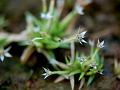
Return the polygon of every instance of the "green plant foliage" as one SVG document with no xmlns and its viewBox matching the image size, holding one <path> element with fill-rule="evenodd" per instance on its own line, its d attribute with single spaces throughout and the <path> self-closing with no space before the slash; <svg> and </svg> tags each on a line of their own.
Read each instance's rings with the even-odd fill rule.
<svg viewBox="0 0 120 90">
<path fill-rule="evenodd" d="M 101 47 L 105 47 L 102 45 L 104 44 L 103 41 L 101 42 L 100 43 L 98 39 L 98 42 L 97 47 L 91 46 L 91 50 L 89 55 L 86 55 L 82 54 L 79 56 L 77 51 L 76 55 L 74 59 L 74 61 L 72 64 L 71 61 L 72 61 L 71 58 L 65 58 L 66 64 L 65 63 L 66 67 L 65 68 L 61 67 L 63 68 L 59 67 L 61 68 L 57 71 L 49 71 L 50 73 L 49 72 L 48 76 L 50 75 L 57 74 L 66 78 L 66 77 L 68 78 L 75 75 L 79 75 L 79 76 L 78 80 L 82 80 L 87 77 L 87 85 L 90 85 L 94 79 L 97 73 L 98 74 L 102 74 L 103 70 L 103 59 L 99 54 L 100 47 L 103 46 Z M 100 45 L 102 46 L 98 46 Z"/>
<path fill-rule="evenodd" d="M 45 8 L 48 7 L 44 5 L 43 7 L 43 11 L 40 13 L 40 17 L 36 17 L 34 16 L 29 12 L 26 13 L 26 24 L 27 22 L 26 30 L 25 30 L 27 33 L 27 41 L 26 40 L 21 43 L 29 42 L 28 41 L 31 42 L 27 45 L 29 46 L 32 45 L 30 46 L 36 47 L 37 51 L 39 51 L 39 52 L 44 54 L 46 56 L 50 63 L 56 62 L 55 60 L 57 59 L 54 58 L 50 56 L 48 52 L 52 52 L 53 49 L 60 48 L 69 48 L 69 43 L 71 43 L 71 40 L 69 40 L 66 42 L 63 41 L 65 40 L 61 40 L 66 36 L 66 32 L 68 27 L 70 24 L 70 23 L 77 14 L 78 16 L 78 12 L 74 9 L 63 18 L 61 20 L 61 18 L 59 11 L 58 9 L 57 11 L 57 7 L 54 7 L 54 0 L 49 2 L 51 3 L 50 4 L 48 9 Z M 43 0 L 44 4 L 46 3 Z M 53 60 L 55 61 L 51 61 L 52 60 Z M 54 66 L 53 63 L 52 65 Z M 22 61 L 24 61 L 23 59 Z M 47 10 L 49 11 L 46 11 Z"/>
<path fill-rule="evenodd" d="M 26 16 L 27 24 L 27 28 L 26 28 L 28 32 L 28 36 L 29 38 L 37 48 L 52 49 L 59 48 L 57 47 L 65 48 L 69 46 L 66 44 L 60 43 L 61 37 L 62 39 L 64 35 L 65 37 L 65 31 L 70 23 L 70 22 L 77 13 L 74 11 L 73 11 L 66 16 L 63 20 L 60 20 L 60 17 L 57 17 L 57 13 L 59 12 L 54 11 L 53 18 L 51 20 L 47 20 L 43 18 L 44 19 L 40 18 L 37 18 L 32 15 L 33 14 L 27 13 Z"/>
</svg>

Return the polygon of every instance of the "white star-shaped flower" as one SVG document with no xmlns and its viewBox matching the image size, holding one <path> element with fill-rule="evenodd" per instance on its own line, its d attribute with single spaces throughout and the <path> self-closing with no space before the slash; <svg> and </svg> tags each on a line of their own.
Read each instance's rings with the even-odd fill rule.
<svg viewBox="0 0 120 90">
<path fill-rule="evenodd" d="M 87 43 L 84 39 L 85 35 L 87 31 L 84 31 L 82 32 L 78 34 L 77 33 L 77 38 L 81 45 L 83 43 Z"/>
<path fill-rule="evenodd" d="M 50 70 L 43 67 L 43 68 L 45 72 L 45 73 L 41 75 L 45 76 L 44 79 L 45 79 L 49 76 L 51 75 L 51 71 Z"/>
<path fill-rule="evenodd" d="M 10 47 L 9 47 L 5 49 L 1 49 L 0 52 L 0 59 L 3 63 L 5 57 L 12 57 L 10 53 L 9 54 L 9 50 L 12 48 Z"/>
</svg>

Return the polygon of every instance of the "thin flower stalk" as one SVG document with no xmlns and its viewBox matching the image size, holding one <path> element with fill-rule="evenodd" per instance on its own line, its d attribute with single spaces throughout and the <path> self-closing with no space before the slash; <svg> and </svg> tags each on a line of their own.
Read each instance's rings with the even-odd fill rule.
<svg viewBox="0 0 120 90">
<path fill-rule="evenodd" d="M 80 33 L 79 32 L 72 36 L 68 38 L 63 40 L 62 42 L 61 40 L 61 43 L 65 43 L 76 42 L 76 41 L 80 43 L 80 44 L 87 43 L 84 39 L 85 35 L 87 31 L 84 31 Z"/>
<path fill-rule="evenodd" d="M 63 74 L 67 74 L 67 71 L 50 71 L 50 70 L 43 67 L 43 68 L 45 72 L 46 73 L 41 74 L 46 77 L 44 77 L 45 80 L 48 76 L 56 74 L 62 75 Z"/>
</svg>

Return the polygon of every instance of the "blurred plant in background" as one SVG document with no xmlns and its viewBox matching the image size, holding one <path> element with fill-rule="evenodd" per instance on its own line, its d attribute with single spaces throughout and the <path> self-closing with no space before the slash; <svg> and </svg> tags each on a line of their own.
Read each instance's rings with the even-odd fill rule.
<svg viewBox="0 0 120 90">
<path fill-rule="evenodd" d="M 116 74 L 117 78 L 119 78 L 120 80 L 120 62 L 119 64 L 118 60 L 115 59 L 114 62 L 114 73 Z"/>
<path fill-rule="evenodd" d="M 55 63 L 56 63 L 54 54 L 52 51 L 53 49 L 60 48 L 69 48 L 69 44 L 67 43 L 71 43 L 71 41 L 65 42 L 61 42 L 62 39 L 68 35 L 68 32 L 71 33 L 73 32 L 69 32 L 68 29 L 72 21 L 78 14 L 82 15 L 84 14 L 83 12 L 84 6 L 88 4 L 89 2 L 88 1 L 84 2 L 80 0 L 80 2 L 83 4 L 79 5 L 76 0 L 73 10 L 69 13 L 63 18 L 61 18 L 61 16 L 65 1 L 64 0 L 58 1 L 60 0 L 54 1 L 56 0 L 50 0 L 50 3 L 48 7 L 47 2 L 46 0 L 42 0 L 42 3 L 43 7 L 42 11 L 39 16 L 40 17 L 36 17 L 34 16 L 29 12 L 26 13 L 26 19 L 27 25 L 25 30 L 19 34 L 15 34 L 7 33 L 6 32 L 0 33 L 0 40 L 1 44 L 0 47 L 4 48 L 4 47 L 8 45 L 12 42 L 17 42 L 23 44 L 21 45 L 26 45 L 27 42 L 28 47 L 24 50 L 23 54 L 21 57 L 21 59 L 22 63 L 26 63 L 26 62 L 31 54 L 32 54 L 35 49 L 36 48 L 38 52 L 40 52 L 44 54 L 47 58 L 51 64 L 55 65 Z M 0 21 L 0 25 L 2 29 L 6 24 L 7 24 L 5 18 L 1 16 Z M 56 2 L 56 7 L 55 5 Z M 14 38 L 15 37 L 17 38 Z"/>
<path fill-rule="evenodd" d="M 0 30 L 4 28 L 3 27 L 7 26 L 8 24 L 7 19 L 6 21 L 4 16 L 0 16 Z"/>
<path fill-rule="evenodd" d="M 33 47 L 35 46 L 38 52 L 42 53 L 46 56 L 50 63 L 51 64 L 54 66 L 57 64 L 59 64 L 58 61 L 55 60 L 55 56 L 52 50 L 58 48 L 69 48 L 69 44 L 67 43 L 71 43 L 71 41 L 65 42 L 61 40 L 67 35 L 67 29 L 69 26 L 71 22 L 74 18 L 75 17 L 79 14 L 83 15 L 83 7 L 76 4 L 75 5 L 74 9 L 62 19 L 61 20 L 61 15 L 64 4 L 64 0 L 59 1 L 59 0 L 56 1 L 57 5 L 55 8 L 55 0 L 51 0 L 48 9 L 47 6 L 46 0 L 42 0 L 43 4 L 43 10 L 40 14 L 40 18 L 39 16 L 38 18 L 34 16 L 30 13 L 27 12 L 26 14 L 27 28 L 26 26 L 27 35 L 27 39 L 25 42 L 26 44 L 26 41 L 29 43 L 28 46 L 28 47 L 24 52 L 21 58 L 21 60 L 24 64 L 28 59 L 28 58 L 34 50 L 33 50 L 34 48 Z"/>
</svg>

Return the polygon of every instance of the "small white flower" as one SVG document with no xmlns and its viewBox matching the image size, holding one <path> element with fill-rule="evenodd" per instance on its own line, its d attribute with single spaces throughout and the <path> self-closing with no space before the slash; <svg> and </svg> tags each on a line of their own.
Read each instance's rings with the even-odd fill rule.
<svg viewBox="0 0 120 90">
<path fill-rule="evenodd" d="M 10 47 L 8 47 L 8 48 L 4 50 L 5 49 L 1 49 L 0 52 L 0 59 L 3 63 L 5 57 L 12 57 L 10 53 L 9 54 L 9 50 L 12 48 Z"/>
<path fill-rule="evenodd" d="M 95 43 L 93 40 L 89 40 L 89 45 L 93 47 L 94 47 Z"/>
<path fill-rule="evenodd" d="M 49 20 L 50 19 L 54 17 L 49 13 L 41 13 L 41 18 Z"/>
<path fill-rule="evenodd" d="M 85 35 L 87 31 L 84 31 L 79 34 L 77 34 L 77 38 L 81 45 L 83 43 L 87 43 L 84 39 Z"/>
<path fill-rule="evenodd" d="M 43 67 L 43 68 L 45 72 L 45 73 L 41 75 L 45 76 L 44 79 L 45 79 L 49 76 L 51 75 L 51 71 L 50 70 Z"/>
<path fill-rule="evenodd" d="M 76 10 L 78 14 L 83 15 L 84 14 L 83 10 L 85 9 L 83 7 L 79 5 L 75 5 L 75 10 Z"/>
<path fill-rule="evenodd" d="M 103 48 L 104 46 L 104 41 L 100 42 L 98 38 L 97 48 L 98 47 L 99 48 Z"/>
</svg>

